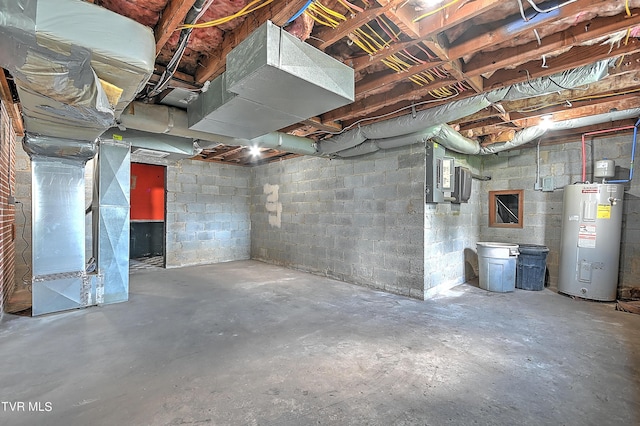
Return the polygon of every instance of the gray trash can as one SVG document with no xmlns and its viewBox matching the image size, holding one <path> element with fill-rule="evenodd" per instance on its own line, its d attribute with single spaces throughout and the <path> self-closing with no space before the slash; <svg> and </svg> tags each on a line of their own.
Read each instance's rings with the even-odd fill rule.
<svg viewBox="0 0 640 426">
<path fill-rule="evenodd" d="M 539 291 L 544 289 L 546 268 L 546 261 L 549 250 L 547 246 L 528 244 L 519 244 L 519 255 L 517 261 L 516 288 L 526 290 L 530 290 Z"/>
<path fill-rule="evenodd" d="M 517 244 L 490 242 L 478 242 L 477 244 L 479 275 L 479 284 L 480 288 L 490 291 L 497 292 L 511 292 L 515 290 L 516 272 L 517 257 L 519 253 Z"/>
</svg>

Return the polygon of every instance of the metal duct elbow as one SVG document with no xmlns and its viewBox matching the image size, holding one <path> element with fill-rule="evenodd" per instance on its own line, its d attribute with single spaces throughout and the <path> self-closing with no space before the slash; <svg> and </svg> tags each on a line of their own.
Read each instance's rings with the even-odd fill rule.
<svg viewBox="0 0 640 426">
<path fill-rule="evenodd" d="M 263 147 L 264 148 L 270 148 L 297 154 L 310 155 L 318 155 L 314 140 L 278 132 L 273 132 L 247 141 L 243 145 Z"/>
</svg>

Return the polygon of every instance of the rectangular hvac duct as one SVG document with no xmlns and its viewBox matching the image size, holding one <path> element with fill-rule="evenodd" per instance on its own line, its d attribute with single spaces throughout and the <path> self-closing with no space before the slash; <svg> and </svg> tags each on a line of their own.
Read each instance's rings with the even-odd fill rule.
<svg viewBox="0 0 640 426">
<path fill-rule="evenodd" d="M 226 136 L 250 139 L 263 135 L 301 121 L 300 117 L 281 112 L 268 106 L 248 100 L 226 90 L 225 79 L 227 75 L 223 74 L 211 82 L 209 89 L 188 107 L 188 116 L 190 129 L 218 134 Z"/>
<path fill-rule="evenodd" d="M 354 98 L 354 73 L 353 69 L 296 38 L 269 21 L 259 28 L 227 55 L 226 72 L 212 82 L 208 90 L 188 106 L 189 128 L 233 137 L 252 138 L 266 134 L 353 102 Z"/>
<path fill-rule="evenodd" d="M 32 200 L 33 205 L 32 226 L 33 233 L 32 238 L 33 244 L 32 251 L 33 265 L 32 290 L 33 314 L 37 315 L 81 307 L 85 297 L 85 229 L 84 218 L 85 214 L 84 161 L 36 156 L 32 158 Z"/>
<path fill-rule="evenodd" d="M 102 140 L 94 173 L 93 219 L 94 251 L 96 257 L 98 274 L 104 276 L 103 290 L 97 302 L 105 304 L 115 303 L 127 301 L 129 296 L 129 273 L 130 187 L 130 144 L 126 142 L 107 140 Z"/>
</svg>

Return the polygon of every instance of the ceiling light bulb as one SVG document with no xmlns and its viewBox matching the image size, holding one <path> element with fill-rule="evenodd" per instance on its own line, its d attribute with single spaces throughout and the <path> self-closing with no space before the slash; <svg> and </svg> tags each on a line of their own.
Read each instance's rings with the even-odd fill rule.
<svg viewBox="0 0 640 426">
<path fill-rule="evenodd" d="M 549 114 L 548 115 L 544 115 L 540 117 L 540 119 L 539 126 L 543 128 L 544 129 L 550 129 L 553 125 L 553 115 Z"/>
<path fill-rule="evenodd" d="M 259 147 L 257 146 L 251 146 L 250 149 L 250 154 L 255 157 L 260 155 L 261 151 Z"/>
</svg>

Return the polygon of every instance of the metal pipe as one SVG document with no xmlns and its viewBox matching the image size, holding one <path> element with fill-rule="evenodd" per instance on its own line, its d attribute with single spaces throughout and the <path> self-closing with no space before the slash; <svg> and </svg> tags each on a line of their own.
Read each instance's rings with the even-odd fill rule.
<svg viewBox="0 0 640 426">
<path fill-rule="evenodd" d="M 637 129 L 640 119 L 639 119 L 634 126 L 624 126 L 615 128 L 589 132 L 583 133 L 581 138 L 582 144 L 582 182 L 586 182 L 586 157 L 585 136 L 590 136 L 604 134 L 619 131 L 625 130 L 634 129 L 634 135 L 632 149 L 631 163 L 630 172 L 630 178 L 626 180 L 622 180 L 606 181 L 612 183 L 623 183 L 630 182 L 633 175 L 633 164 L 634 160 L 635 152 Z"/>
<path fill-rule="evenodd" d="M 637 144 L 637 139 L 638 127 L 640 124 L 640 117 L 635 125 L 631 126 L 634 130 L 633 135 L 632 148 L 630 165 L 629 174 L 629 178 L 625 180 L 617 180 L 607 181 L 607 183 L 624 183 L 631 182 L 633 177 L 634 166 L 636 146 Z"/>
</svg>

